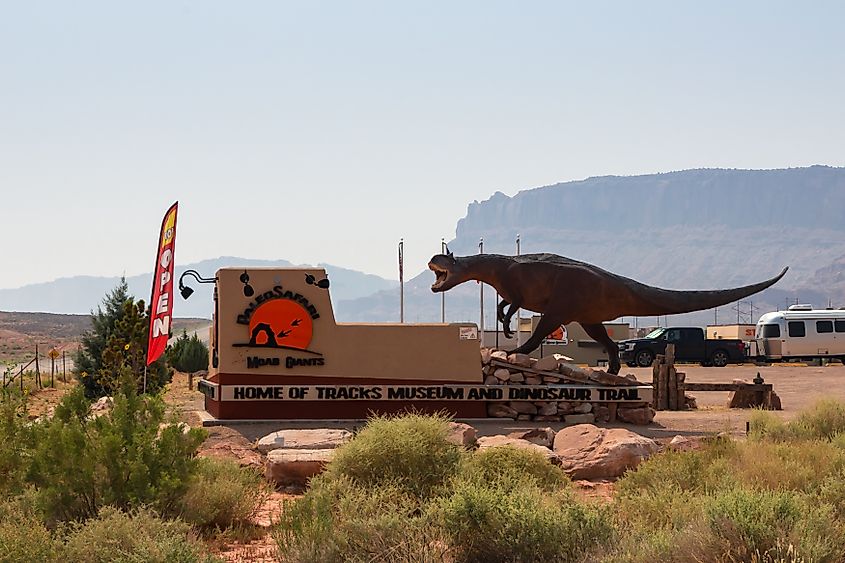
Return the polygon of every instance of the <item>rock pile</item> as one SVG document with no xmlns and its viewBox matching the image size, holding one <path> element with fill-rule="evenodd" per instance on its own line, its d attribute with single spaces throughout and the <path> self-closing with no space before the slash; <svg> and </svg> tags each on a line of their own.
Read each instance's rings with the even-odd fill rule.
<svg viewBox="0 0 845 563">
<path fill-rule="evenodd" d="M 640 384 L 633 375 L 619 376 L 599 370 L 581 368 L 571 363 L 571 358 L 555 354 L 537 360 L 524 354 L 509 354 L 503 350 L 482 349 L 481 355 L 485 385 L 525 385 L 575 384 L 625 387 Z M 654 411 L 647 402 L 592 402 L 566 401 L 513 401 L 488 403 L 488 416 L 496 418 L 508 418 L 525 421 L 564 422 L 568 424 L 587 424 L 597 422 L 605 423 L 618 421 L 642 425 L 649 424 L 654 417 Z"/>
</svg>

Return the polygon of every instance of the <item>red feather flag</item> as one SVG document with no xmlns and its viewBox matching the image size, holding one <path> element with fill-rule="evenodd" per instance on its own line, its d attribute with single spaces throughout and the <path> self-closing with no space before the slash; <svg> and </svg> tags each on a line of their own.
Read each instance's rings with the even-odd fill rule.
<svg viewBox="0 0 845 563">
<path fill-rule="evenodd" d="M 158 246 L 152 284 L 150 326 L 147 356 L 147 362 L 148 366 L 157 360 L 165 351 L 170 334 L 170 329 L 172 320 L 174 276 L 174 260 L 178 203 L 176 201 L 165 214 L 162 224 Z"/>
</svg>

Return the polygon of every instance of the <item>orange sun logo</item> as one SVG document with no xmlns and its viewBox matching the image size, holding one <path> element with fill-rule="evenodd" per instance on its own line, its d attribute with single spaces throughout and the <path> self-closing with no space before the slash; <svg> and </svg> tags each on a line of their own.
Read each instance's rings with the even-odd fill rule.
<svg viewBox="0 0 845 563">
<path fill-rule="evenodd" d="M 303 306 L 296 302 L 286 299 L 277 299 L 263 303 L 256 309 L 249 322 L 250 346 L 256 346 L 274 348 L 288 348 L 307 351 L 313 335 L 313 322 L 310 315 Z"/>
</svg>

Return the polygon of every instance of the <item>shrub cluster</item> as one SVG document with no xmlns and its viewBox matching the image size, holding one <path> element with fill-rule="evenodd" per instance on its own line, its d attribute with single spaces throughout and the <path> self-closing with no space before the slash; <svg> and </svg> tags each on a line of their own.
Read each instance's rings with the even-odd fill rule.
<svg viewBox="0 0 845 563">
<path fill-rule="evenodd" d="M 62 399 L 51 419 L 28 422 L 23 398 L 8 396 L 0 401 L 0 561 L 166 561 L 187 562 L 208 560 L 194 535 L 244 525 L 266 496 L 267 489 L 259 475 L 230 462 L 196 459 L 195 454 L 206 433 L 202 429 L 184 429 L 165 417 L 165 406 L 161 397 L 138 395 L 132 373 L 124 373 L 110 411 L 94 418 L 89 412 L 90 403 L 80 385 Z"/>
<path fill-rule="evenodd" d="M 448 561 L 459 562 L 574 561 L 591 546 L 605 543 L 613 531 L 608 511 L 600 507 L 578 503 L 570 493 L 568 476 L 537 453 L 508 447 L 471 453 L 448 441 L 448 421 L 445 417 L 411 414 L 396 418 L 376 417 L 353 440 L 339 449 L 327 472 L 314 479 L 306 496 L 286 506 L 275 534 L 283 561 Z"/>
<path fill-rule="evenodd" d="M 275 535 L 283 561 L 433 561 L 468 562 L 592 561 L 606 563 L 648 563 L 666 561 L 831 563 L 845 561 L 845 405 L 824 401 L 787 424 L 765 413 L 754 413 L 753 436 L 743 443 L 715 436 L 694 452 L 665 451 L 626 474 L 617 484 L 615 498 L 610 504 L 586 503 L 575 499 L 565 474 L 536 453 L 501 447 L 468 453 L 446 440 L 447 420 L 442 417 L 411 416 L 373 419 L 351 442 L 341 448 L 326 474 L 314 479 L 306 496 L 288 505 Z"/>
<path fill-rule="evenodd" d="M 166 356 L 169 365 L 178 371 L 191 373 L 201 370 L 207 370 L 209 361 L 209 349 L 195 334 L 188 338 L 187 332 L 183 329 L 183 333 L 177 338 L 175 342 L 167 347 Z"/>
</svg>

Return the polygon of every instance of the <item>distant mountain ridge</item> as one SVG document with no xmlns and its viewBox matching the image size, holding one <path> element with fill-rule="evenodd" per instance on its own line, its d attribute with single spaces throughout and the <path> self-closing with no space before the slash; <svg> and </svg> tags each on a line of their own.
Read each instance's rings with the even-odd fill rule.
<svg viewBox="0 0 845 563">
<path fill-rule="evenodd" d="M 718 289 L 754 283 L 775 275 L 784 266 L 791 266 L 787 276 L 773 288 L 753 298 L 756 315 L 781 307 L 796 297 L 819 307 L 845 304 L 845 168 L 816 166 L 777 170 L 744 170 L 702 169 L 628 177 L 605 176 L 529 189 L 510 196 L 498 192 L 485 201 L 469 203 L 466 216 L 457 222 L 456 238 L 448 244 L 455 255 L 477 254 L 479 241 L 483 236 L 485 252 L 514 254 L 516 234 L 520 235 L 522 253 L 549 252 L 588 262 L 647 284 L 673 289 Z M 434 322 L 440 318 L 440 297 L 427 290 L 434 276 L 426 271 L 406 285 L 406 319 Z M 393 290 L 341 304 L 345 316 L 363 320 L 398 319 L 398 291 Z M 447 319 L 479 321 L 478 285 L 465 284 L 446 293 Z M 736 313 L 726 306 L 719 310 L 688 315 L 674 320 L 698 324 L 736 321 Z M 486 296 L 487 326 L 492 327 L 494 299 L 489 288 Z"/>
<path fill-rule="evenodd" d="M 119 281 L 120 277 L 75 276 L 42 283 L 32 284 L 12 289 L 0 289 L 0 311 L 22 311 L 70 314 L 87 314 L 98 306 L 107 292 L 114 288 Z M 368 274 L 327 264 L 316 264 L 325 269 L 331 282 L 331 293 L 334 300 L 355 299 L 383 290 L 398 286 L 398 282 Z M 221 257 L 184 265 L 176 265 L 176 279 L 187 269 L 194 269 L 203 276 L 210 277 L 219 269 L 225 267 L 291 267 L 296 265 L 286 260 L 260 260 L 235 257 Z M 185 282 L 196 291 L 188 301 L 177 296 L 173 311 L 176 317 L 189 317 L 210 318 L 212 313 L 212 285 L 198 283 L 189 276 Z M 151 284 L 151 272 L 126 278 L 130 292 L 137 299 L 149 300 Z"/>
</svg>

